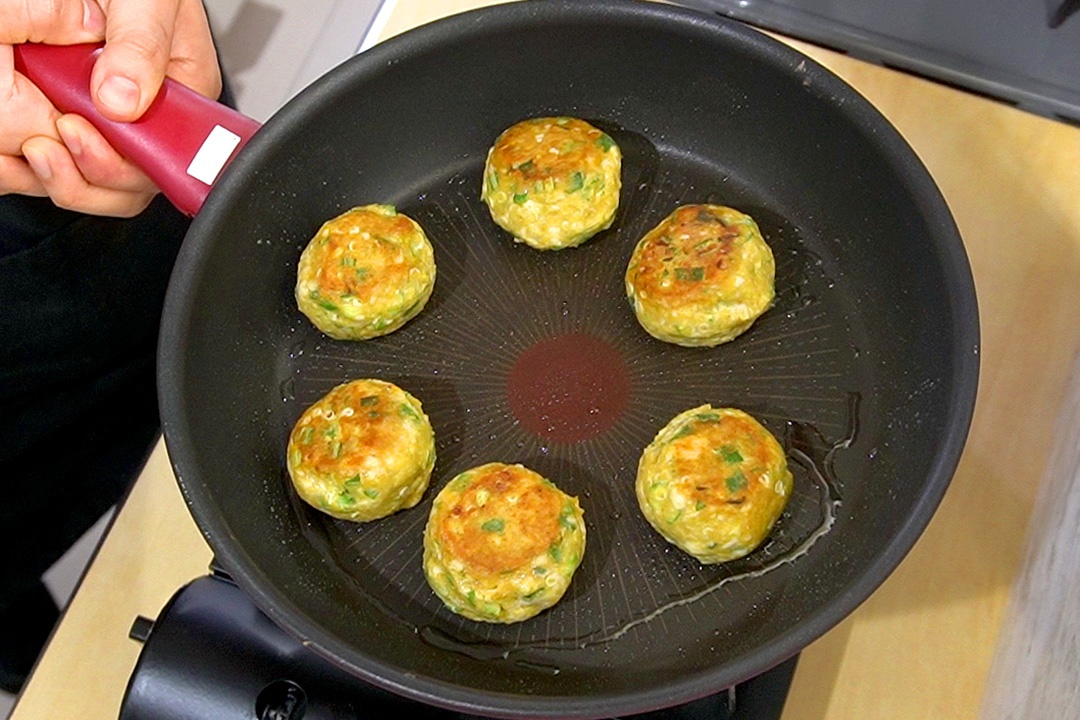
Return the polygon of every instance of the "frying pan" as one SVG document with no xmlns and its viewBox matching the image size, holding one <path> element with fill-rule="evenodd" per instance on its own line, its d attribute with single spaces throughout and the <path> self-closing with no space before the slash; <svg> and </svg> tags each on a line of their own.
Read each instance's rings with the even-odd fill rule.
<svg viewBox="0 0 1080 720">
<path fill-rule="evenodd" d="M 267 614 L 326 658 L 375 684 L 426 702 L 477 714 L 520 717 L 598 717 L 640 712 L 688 701 L 755 675 L 799 651 L 866 599 L 910 549 L 940 502 L 958 462 L 973 410 L 978 367 L 977 309 L 969 265 L 950 213 L 926 170 L 895 130 L 858 94 L 810 59 L 744 26 L 671 6 L 622 2 L 566 3 L 553 0 L 484 8 L 419 28 L 352 59 L 316 82 L 269 121 L 227 167 L 189 230 L 171 282 L 160 336 L 159 389 L 166 441 L 184 496 L 219 561 Z M 433 495 L 456 472 L 492 460 L 525 463 L 581 499 L 590 535 L 583 563 L 562 602 L 530 621 L 508 626 L 472 623 L 448 612 L 426 586 L 420 564 L 422 530 Z M 640 451 L 671 416 L 704 402 L 747 409 L 782 439 L 796 479 L 790 504 L 765 545 L 739 561 L 704 567 L 662 540 L 637 512 L 632 484 Z M 693 202 L 727 203 L 755 217 L 777 258 L 776 303 L 745 335 L 716 349 L 682 348 L 655 341 L 639 328 L 623 296 L 622 275 L 635 240 L 678 205 Z M 438 459 L 430 491 L 418 507 L 363 526 L 330 519 L 297 501 L 283 469 L 287 431 L 305 407 L 336 384 L 356 377 L 382 377 L 419 396 L 436 430 Z M 492 223 L 479 199 L 484 153 L 500 130 L 526 117 L 559 114 L 585 118 L 613 136 L 624 152 L 622 203 L 616 224 L 577 249 L 543 253 L 515 244 Z M 298 313 L 291 295 L 299 252 L 322 222 L 351 206 L 391 202 L 427 229 L 440 271 L 433 297 L 421 315 L 392 335 L 359 344 L 325 339 Z"/>
</svg>

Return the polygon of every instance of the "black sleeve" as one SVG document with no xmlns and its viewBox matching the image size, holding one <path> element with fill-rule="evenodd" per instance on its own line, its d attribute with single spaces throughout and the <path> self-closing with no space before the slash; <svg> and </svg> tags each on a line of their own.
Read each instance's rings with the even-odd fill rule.
<svg viewBox="0 0 1080 720">
<path fill-rule="evenodd" d="M 130 219 L 99 218 L 57 209 L 48 199 L 9 195 L 0 197 L 0 492 L 0 546 L 6 547 L 8 561 L 0 566 L 0 606 L 32 583 L 120 496 L 138 471 L 159 432 L 154 373 L 157 331 L 168 278 L 189 221 L 159 195 L 142 214 Z"/>
</svg>

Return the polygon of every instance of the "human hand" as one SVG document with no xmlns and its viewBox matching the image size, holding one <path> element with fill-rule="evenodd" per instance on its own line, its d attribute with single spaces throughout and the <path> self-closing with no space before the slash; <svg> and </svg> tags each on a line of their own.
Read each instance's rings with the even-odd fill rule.
<svg viewBox="0 0 1080 720">
<path fill-rule="evenodd" d="M 13 193 L 50 197 L 58 206 L 91 214 L 131 217 L 144 209 L 158 191 L 148 177 L 117 153 L 93 126 L 79 115 L 62 115 L 36 87 L 14 69 L 12 45 L 26 41 L 55 44 L 107 41 L 92 73 L 91 92 L 97 109 L 109 119 L 128 122 L 141 116 L 156 95 L 166 75 L 208 97 L 216 98 L 221 91 L 221 77 L 205 13 L 199 0 L 99 0 L 55 0 L 49 3 L 23 0 L 0 0 L 0 194 Z"/>
</svg>

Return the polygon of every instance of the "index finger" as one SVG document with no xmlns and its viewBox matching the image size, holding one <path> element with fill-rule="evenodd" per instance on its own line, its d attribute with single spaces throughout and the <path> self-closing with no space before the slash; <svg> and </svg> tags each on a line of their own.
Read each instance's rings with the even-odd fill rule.
<svg viewBox="0 0 1080 720">
<path fill-rule="evenodd" d="M 95 0 L 53 0 L 49 2 L 37 2 L 22 0 L 0 0 L 0 43 L 11 45 L 29 42 L 41 42 L 60 45 L 99 41 L 105 36 L 105 16 Z"/>
</svg>

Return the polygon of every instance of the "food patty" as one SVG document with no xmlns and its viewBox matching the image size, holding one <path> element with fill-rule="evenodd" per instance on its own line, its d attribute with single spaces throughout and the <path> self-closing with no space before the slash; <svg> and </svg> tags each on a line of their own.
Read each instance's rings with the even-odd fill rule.
<svg viewBox="0 0 1080 720">
<path fill-rule="evenodd" d="M 773 435 L 749 414 L 734 408 L 715 408 L 707 404 L 683 412 L 672 419 L 646 448 L 640 460 L 635 487 L 639 505 L 646 519 L 663 537 L 703 563 L 717 563 L 739 558 L 751 552 L 765 539 L 786 506 L 793 487 L 793 479 L 782 448 Z"/>
<path fill-rule="evenodd" d="M 304 250 L 299 261 L 295 294 L 299 309 L 324 333 L 335 339 L 362 340 L 384 335 L 397 329 L 420 312 L 433 292 L 436 270 L 433 249 L 421 226 L 389 205 L 369 205 L 352 209 L 325 223 Z"/>
<path fill-rule="evenodd" d="M 582 120 L 568 117 L 546 117 L 526 120 L 511 126 L 500 135 L 489 152 L 485 166 L 481 198 L 488 205 L 495 222 L 521 242 L 538 249 L 557 249 L 576 246 L 612 224 L 619 203 L 621 152 L 610 136 Z"/>
<path fill-rule="evenodd" d="M 377 519 L 417 504 L 426 489 L 435 461 L 435 440 L 431 424 L 417 399 L 392 383 L 373 379 L 360 379 L 337 386 L 306 410 L 297 421 L 289 437 L 287 449 L 287 467 L 295 489 L 301 498 L 314 507 L 337 518 L 361 522 Z"/>
<path fill-rule="evenodd" d="M 653 336 L 664 341 L 686 346 L 713 346 L 733 339 L 747 329 L 773 302 L 775 266 L 773 255 L 752 218 L 734 209 L 716 205 L 689 205 L 678 208 L 642 238 L 633 251 L 625 276 L 627 296 L 642 327 Z"/>
<path fill-rule="evenodd" d="M 564 594 L 584 554 L 586 533 L 582 511 L 576 498 L 563 493 L 544 477 L 522 466 L 493 462 L 468 470 L 453 478 L 435 499 L 425 531 L 423 565 L 429 584 L 450 610 L 473 620 L 497 623 L 524 621 L 556 603 Z"/>
</svg>

